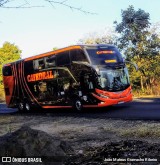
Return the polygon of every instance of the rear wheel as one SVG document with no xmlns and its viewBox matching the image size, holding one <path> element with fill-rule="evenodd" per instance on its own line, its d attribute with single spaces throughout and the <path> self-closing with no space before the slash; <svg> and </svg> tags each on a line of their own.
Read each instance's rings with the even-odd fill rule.
<svg viewBox="0 0 160 165">
<path fill-rule="evenodd" d="M 23 102 L 19 102 L 18 106 L 18 110 L 22 112 L 23 110 L 24 112 L 24 103 Z"/>
</svg>

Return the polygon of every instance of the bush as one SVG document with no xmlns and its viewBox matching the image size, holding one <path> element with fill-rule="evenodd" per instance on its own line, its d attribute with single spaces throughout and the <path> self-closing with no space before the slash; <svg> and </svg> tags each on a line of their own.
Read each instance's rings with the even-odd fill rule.
<svg viewBox="0 0 160 165">
<path fill-rule="evenodd" d="M 5 99 L 4 89 L 3 85 L 0 85 L 0 102 L 4 101 Z"/>
</svg>

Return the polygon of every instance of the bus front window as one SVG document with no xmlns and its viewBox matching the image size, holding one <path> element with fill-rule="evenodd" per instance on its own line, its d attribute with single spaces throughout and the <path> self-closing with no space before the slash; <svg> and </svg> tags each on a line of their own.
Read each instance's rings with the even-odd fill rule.
<svg viewBox="0 0 160 165">
<path fill-rule="evenodd" d="M 103 90 L 110 91 L 114 92 L 123 90 L 129 87 L 130 83 L 129 81 L 129 77 L 128 73 L 127 68 L 122 68 L 124 69 L 117 69 L 113 70 L 113 69 L 108 70 L 104 70 L 100 71 L 100 73 L 99 82 L 100 86 Z"/>
</svg>

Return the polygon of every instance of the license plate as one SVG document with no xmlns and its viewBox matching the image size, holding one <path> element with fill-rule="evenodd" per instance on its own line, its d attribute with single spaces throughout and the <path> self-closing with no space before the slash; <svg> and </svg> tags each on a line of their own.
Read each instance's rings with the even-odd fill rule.
<svg viewBox="0 0 160 165">
<path fill-rule="evenodd" d="M 125 102 L 123 101 L 119 102 L 117 103 L 119 104 L 123 104 Z"/>
</svg>

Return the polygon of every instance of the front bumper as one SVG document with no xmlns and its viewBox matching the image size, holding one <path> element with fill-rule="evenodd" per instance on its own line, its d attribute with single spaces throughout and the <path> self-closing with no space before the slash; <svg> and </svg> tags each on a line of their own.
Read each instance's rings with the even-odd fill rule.
<svg viewBox="0 0 160 165">
<path fill-rule="evenodd" d="M 92 107 L 103 107 L 113 105 L 120 104 L 132 101 L 133 100 L 133 96 L 131 90 L 132 92 L 131 86 L 129 87 L 125 90 L 121 92 L 110 92 L 97 89 L 96 88 L 95 93 L 92 93 L 93 97 L 94 97 L 100 102 L 96 105 L 92 105 Z M 88 107 L 91 107 L 91 105 L 89 106 L 88 104 Z"/>
<path fill-rule="evenodd" d="M 105 100 L 107 101 L 101 101 L 99 104 L 98 102 L 98 107 L 103 107 L 113 105 L 120 104 L 132 101 L 133 100 L 133 96 L 134 95 L 130 94 L 129 95 L 123 98 L 113 99 L 109 99 L 109 98 Z"/>
</svg>

